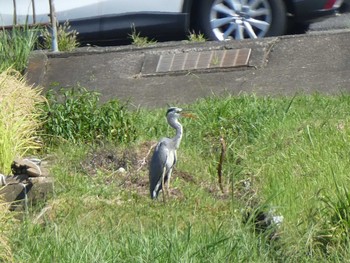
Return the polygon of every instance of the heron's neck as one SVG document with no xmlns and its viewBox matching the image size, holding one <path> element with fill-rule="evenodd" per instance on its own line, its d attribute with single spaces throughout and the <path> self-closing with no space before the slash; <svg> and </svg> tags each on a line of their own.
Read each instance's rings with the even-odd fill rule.
<svg viewBox="0 0 350 263">
<path fill-rule="evenodd" d="M 182 125 L 180 123 L 177 119 L 170 119 L 169 121 L 169 125 L 176 130 L 176 134 L 172 139 L 173 142 L 176 149 L 179 147 L 182 138 L 183 130 Z"/>
</svg>

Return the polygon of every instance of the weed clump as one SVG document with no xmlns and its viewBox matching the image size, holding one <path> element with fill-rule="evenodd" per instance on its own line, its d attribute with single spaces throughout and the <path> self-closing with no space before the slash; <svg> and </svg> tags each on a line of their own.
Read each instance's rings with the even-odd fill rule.
<svg viewBox="0 0 350 263">
<path fill-rule="evenodd" d="M 324 191 L 326 189 L 321 189 L 318 194 L 318 198 L 321 202 L 319 207 L 315 208 L 320 212 L 313 212 L 313 218 L 316 223 L 317 228 L 314 233 L 313 240 L 315 244 L 315 249 L 320 249 L 326 257 L 337 251 L 344 251 L 350 244 L 349 236 L 350 232 L 350 192 L 346 185 L 339 185 L 334 176 L 335 194 L 331 194 Z"/>
<path fill-rule="evenodd" d="M 68 21 L 64 22 L 64 23 L 57 26 L 58 48 L 61 51 L 72 51 L 79 46 L 79 41 L 78 43 L 77 37 L 79 33 L 75 30 L 72 30 L 70 25 Z M 52 49 L 52 30 L 50 27 L 46 27 L 42 32 L 42 37 L 43 43 L 42 41 L 41 47 L 44 49 Z"/>
<path fill-rule="evenodd" d="M 200 33 L 196 33 L 195 31 L 190 31 L 187 37 L 189 42 L 198 43 L 202 43 L 207 41 L 207 39 L 206 39 L 204 34 Z"/>
<path fill-rule="evenodd" d="M 99 103 L 100 93 L 89 91 L 81 87 L 68 88 L 62 89 L 57 91 L 51 90 L 46 95 L 48 103 L 44 106 L 44 139 L 51 141 L 56 137 L 73 142 L 81 142 L 111 141 L 116 142 L 131 142 L 137 138 L 137 133 L 134 125 L 134 121 L 138 113 L 131 113 L 127 111 L 125 104 L 121 104 L 118 100 L 111 100 L 103 104 Z"/>
<path fill-rule="evenodd" d="M 146 37 L 141 36 L 141 33 L 136 31 L 136 29 L 134 25 L 133 24 L 131 34 L 129 34 L 129 38 L 131 39 L 132 43 L 133 44 L 138 47 L 143 47 L 151 45 L 156 43 L 157 41 L 150 39 Z"/>
<path fill-rule="evenodd" d="M 27 26 L 20 27 L 15 27 L 11 30 L 0 30 L 0 72 L 6 71 L 10 66 L 20 72 L 24 71 L 27 65 L 30 52 L 34 49 L 38 36 L 38 28 L 30 28 Z"/>
</svg>

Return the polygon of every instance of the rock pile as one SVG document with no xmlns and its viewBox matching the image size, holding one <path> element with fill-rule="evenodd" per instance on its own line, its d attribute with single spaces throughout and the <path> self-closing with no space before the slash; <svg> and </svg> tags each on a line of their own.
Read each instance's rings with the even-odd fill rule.
<svg viewBox="0 0 350 263">
<path fill-rule="evenodd" d="M 47 197 L 47 196 L 53 192 L 53 179 L 49 175 L 48 169 L 45 167 L 45 163 L 38 159 L 33 158 L 15 159 L 11 166 L 12 175 L 6 176 L 0 174 L 0 196 L 7 202 L 11 202 L 11 210 L 19 210 L 19 211 L 27 209 L 29 205 L 32 205 L 39 201 L 44 201 Z"/>
<path fill-rule="evenodd" d="M 22 159 L 16 160 L 12 163 L 11 168 L 13 175 L 28 175 L 28 177 L 47 177 L 48 175 L 48 170 L 41 166 L 41 160 L 33 158 L 29 159 L 25 158 L 27 159 Z"/>
</svg>

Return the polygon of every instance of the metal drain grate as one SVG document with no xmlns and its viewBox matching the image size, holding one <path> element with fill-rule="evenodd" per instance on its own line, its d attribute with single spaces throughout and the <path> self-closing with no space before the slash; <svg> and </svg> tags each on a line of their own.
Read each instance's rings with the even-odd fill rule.
<svg viewBox="0 0 350 263">
<path fill-rule="evenodd" d="M 245 48 L 246 49 L 228 50 L 202 51 L 203 52 L 192 52 L 173 54 L 166 54 L 160 55 L 156 68 L 155 73 L 163 73 L 179 71 L 184 71 L 205 69 L 218 68 L 226 68 L 235 67 L 248 66 L 249 58 L 251 53 L 251 49 Z"/>
</svg>

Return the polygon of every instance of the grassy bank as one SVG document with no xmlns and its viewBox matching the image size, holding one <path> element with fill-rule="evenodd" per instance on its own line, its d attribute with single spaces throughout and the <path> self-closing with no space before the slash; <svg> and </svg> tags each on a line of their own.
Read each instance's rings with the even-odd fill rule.
<svg viewBox="0 0 350 263">
<path fill-rule="evenodd" d="M 172 182 L 171 200 L 166 203 L 149 200 L 147 166 L 143 161 L 154 142 L 165 135 L 172 136 L 173 132 L 165 123 L 164 110 L 150 111 L 140 110 L 133 119 L 134 141 L 89 144 L 77 141 L 73 144 L 66 140 L 50 150 L 49 154 L 56 182 L 54 197 L 41 207 L 34 208 L 18 232 L 14 232 L 11 241 L 14 247 L 15 262 L 285 262 L 308 262 L 345 261 L 350 255 L 348 244 L 349 213 L 348 168 L 350 120 L 348 114 L 350 97 L 346 95 L 333 97 L 297 95 L 293 98 L 289 97 L 274 98 L 245 96 L 206 99 L 189 106 L 199 118 L 191 120 L 183 119 L 185 134 L 178 155 L 179 159 Z M 226 157 L 223 164 L 224 194 L 220 190 L 217 183 L 217 166 L 220 153 L 220 138 L 224 138 L 227 146 Z M 283 217 L 283 221 L 280 225 L 272 224 L 267 228 L 255 226 L 256 215 L 260 214 Z M 126 173 L 117 172 L 119 167 L 126 167 Z"/>
</svg>

